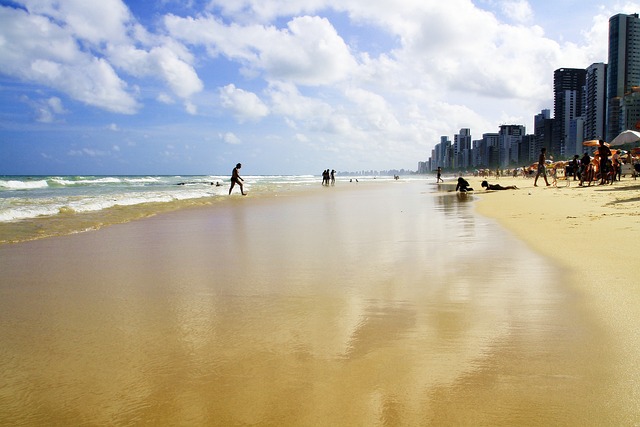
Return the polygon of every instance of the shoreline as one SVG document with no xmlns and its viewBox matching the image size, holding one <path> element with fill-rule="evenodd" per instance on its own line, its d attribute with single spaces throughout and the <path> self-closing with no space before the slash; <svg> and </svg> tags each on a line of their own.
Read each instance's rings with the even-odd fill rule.
<svg viewBox="0 0 640 427">
<path fill-rule="evenodd" d="M 209 197 L 189 198 L 178 198 L 168 201 L 151 201 L 142 203 L 117 205 L 94 211 L 78 212 L 69 207 L 64 207 L 55 215 L 46 215 L 9 221 L 0 222 L 0 246 L 95 231 L 111 226 L 153 217 L 159 214 L 234 202 L 235 198 L 242 197 L 238 189 L 231 195 L 226 194 L 229 185 L 225 183 L 222 194 L 211 193 Z M 277 183 L 270 186 L 259 183 L 254 183 L 255 191 L 251 186 L 247 189 L 250 199 L 281 198 L 291 195 L 320 191 L 326 187 L 313 184 L 287 185 L 287 183 Z M 344 190 L 354 185 L 366 185 L 387 183 L 391 180 L 361 179 L 360 183 L 352 183 L 345 180 L 338 181 L 338 185 L 330 187 L 332 192 Z"/>
<path fill-rule="evenodd" d="M 620 400 L 622 407 L 640 409 L 640 356 L 637 345 L 640 340 L 640 268 L 637 262 L 640 251 L 640 227 L 637 220 L 640 215 L 640 182 L 628 177 L 612 185 L 579 187 L 576 182 L 560 180 L 557 187 L 533 186 L 533 178 L 511 178 L 489 179 L 490 184 L 517 185 L 519 190 L 489 191 L 477 191 L 476 213 L 495 220 L 534 250 L 552 260 L 567 271 L 568 282 L 563 285 L 577 293 L 586 315 L 594 318 L 602 325 L 604 333 L 611 338 L 616 361 L 619 365 L 615 370 L 617 375 L 613 392 Z M 467 178 L 474 187 L 480 183 L 481 178 Z M 594 353 L 605 349 L 593 348 Z M 637 424 L 638 418 L 629 421 Z"/>
</svg>

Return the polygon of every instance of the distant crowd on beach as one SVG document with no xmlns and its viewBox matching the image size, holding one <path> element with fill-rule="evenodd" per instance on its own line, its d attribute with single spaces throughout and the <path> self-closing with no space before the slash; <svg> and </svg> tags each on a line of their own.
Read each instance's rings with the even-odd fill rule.
<svg viewBox="0 0 640 427">
<path fill-rule="evenodd" d="M 570 186 L 572 181 L 576 182 L 578 186 L 605 185 L 612 185 L 627 175 L 635 179 L 640 175 L 640 150 L 636 149 L 627 151 L 611 149 L 608 143 L 602 140 L 596 140 L 589 146 L 596 148 L 592 155 L 585 152 L 582 156 L 575 154 L 571 160 L 563 161 L 553 161 L 553 158 L 548 159 L 546 149 L 542 148 L 538 156 L 537 162 L 532 165 L 509 169 L 478 169 L 473 172 L 473 176 L 483 178 L 482 187 L 488 190 L 518 189 L 514 187 L 502 187 L 496 184 L 491 184 L 486 180 L 492 178 L 498 179 L 502 176 L 534 178 L 533 186 L 537 188 L 539 179 L 543 181 L 546 186 L 558 186 L 560 180 L 564 180 L 566 186 Z M 457 182 L 456 191 L 474 191 L 461 175 Z M 442 178 L 442 170 L 439 166 L 436 171 L 436 183 L 445 182 Z"/>
</svg>

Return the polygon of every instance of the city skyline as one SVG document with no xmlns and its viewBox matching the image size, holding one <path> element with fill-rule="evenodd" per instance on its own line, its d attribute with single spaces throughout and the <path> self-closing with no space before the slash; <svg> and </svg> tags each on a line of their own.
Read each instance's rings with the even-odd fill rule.
<svg viewBox="0 0 640 427">
<path fill-rule="evenodd" d="M 640 20 L 639 14 L 616 14 L 609 19 L 608 49 L 608 63 L 595 63 L 586 68 L 560 68 L 554 71 L 554 92 L 553 103 L 554 117 L 550 118 L 549 109 L 545 109 L 535 116 L 534 134 L 527 134 L 523 125 L 500 125 L 499 134 L 483 134 L 482 139 L 471 141 L 469 129 L 461 129 L 460 133 L 465 134 L 468 140 L 461 143 L 456 134 L 452 145 L 447 136 L 441 136 L 441 143 L 436 146 L 427 162 L 418 162 L 418 170 L 422 173 L 440 167 L 458 169 L 497 167 L 503 168 L 527 164 L 534 160 L 541 149 L 546 149 L 549 156 L 562 160 L 588 152 L 581 142 L 589 140 L 613 140 L 621 131 L 629 129 L 636 130 L 640 128 Z"/>
</svg>

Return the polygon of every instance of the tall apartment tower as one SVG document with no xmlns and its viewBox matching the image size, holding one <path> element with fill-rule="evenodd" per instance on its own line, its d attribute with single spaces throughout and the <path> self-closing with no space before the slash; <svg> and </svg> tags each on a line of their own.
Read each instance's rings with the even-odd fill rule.
<svg viewBox="0 0 640 427">
<path fill-rule="evenodd" d="M 551 147 L 548 148 L 552 155 L 563 157 L 569 152 L 573 154 L 576 144 L 575 138 L 570 138 L 571 121 L 582 115 L 583 111 L 583 92 L 585 88 L 586 78 L 586 69 L 562 68 L 554 71 L 554 117 Z"/>
<path fill-rule="evenodd" d="M 587 68 L 586 79 L 585 102 L 584 125 L 584 140 L 602 139 L 606 139 L 607 135 L 605 134 L 606 124 L 606 104 L 607 106 L 606 91 L 607 64 L 601 63 L 595 63 Z"/>
<path fill-rule="evenodd" d="M 619 14 L 609 18 L 609 43 L 607 81 L 607 120 L 606 139 L 610 141 L 622 131 L 628 129 L 640 129 L 638 121 L 640 117 L 640 94 L 638 93 L 640 84 L 640 20 L 637 14 L 628 15 Z"/>
<path fill-rule="evenodd" d="M 472 142 L 470 129 L 466 128 L 462 128 L 459 133 L 454 135 L 454 145 L 455 167 L 458 168 L 468 168 L 471 163 L 470 153 L 471 147 L 471 142 Z"/>
<path fill-rule="evenodd" d="M 499 163 L 502 168 L 506 168 L 511 164 L 517 164 L 521 161 L 518 157 L 518 146 L 526 132 L 524 125 L 500 125 L 499 136 L 499 145 L 500 149 L 499 156 Z"/>
<path fill-rule="evenodd" d="M 550 151 L 552 132 L 553 119 L 551 118 L 549 109 L 543 109 L 540 113 L 534 116 L 534 143 L 530 147 L 530 158 L 536 159 L 542 148 L 544 148 L 548 151 Z"/>
<path fill-rule="evenodd" d="M 481 144 L 481 156 L 480 165 L 494 169 L 499 166 L 499 155 L 500 135 L 497 133 L 484 133 Z"/>
</svg>

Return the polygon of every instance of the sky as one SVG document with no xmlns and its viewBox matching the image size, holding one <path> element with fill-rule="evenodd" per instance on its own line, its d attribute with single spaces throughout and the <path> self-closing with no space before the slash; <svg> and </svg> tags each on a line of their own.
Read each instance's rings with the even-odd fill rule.
<svg viewBox="0 0 640 427">
<path fill-rule="evenodd" d="M 522 124 L 533 134 L 533 117 L 543 109 L 553 110 L 553 71 L 559 68 L 585 68 L 594 63 L 607 62 L 608 19 L 615 14 L 640 12 L 640 1 L 584 0 L 231 0 L 100 0 L 0 0 L 0 175 L 229 174 L 237 162 L 243 163 L 243 175 L 319 174 L 327 168 L 343 171 L 417 169 L 417 163 L 428 159 L 442 135 L 452 138 L 462 127 L 471 129 L 472 139 L 481 139 L 483 133 L 497 132 L 501 124 Z"/>
</svg>

